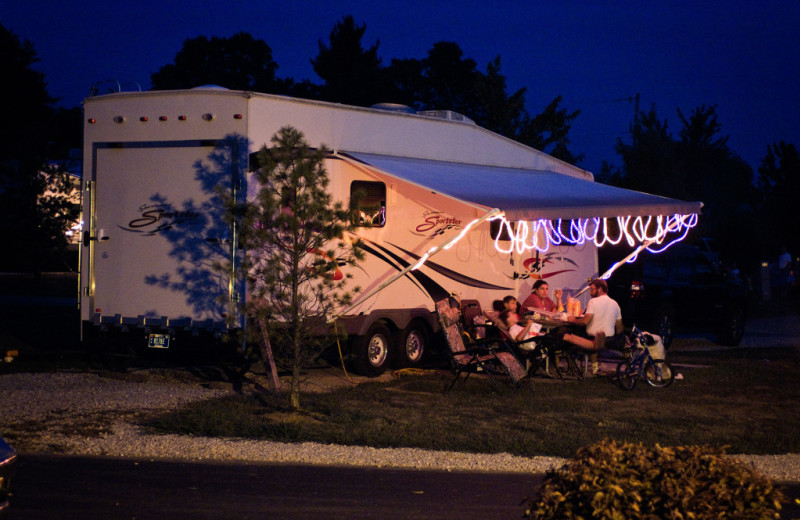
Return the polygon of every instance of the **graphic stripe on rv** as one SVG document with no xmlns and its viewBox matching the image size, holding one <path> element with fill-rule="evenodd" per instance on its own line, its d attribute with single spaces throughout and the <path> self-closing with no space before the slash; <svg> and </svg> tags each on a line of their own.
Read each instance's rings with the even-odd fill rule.
<svg viewBox="0 0 800 520">
<path fill-rule="evenodd" d="M 469 277 L 428 260 L 425 262 L 425 266 L 444 276 L 445 276 L 461 284 L 483 289 L 502 290 L 513 290 L 513 287 L 507 287 L 491 284 Z M 421 257 L 394 244 L 389 244 L 418 261 Z"/>
<path fill-rule="evenodd" d="M 435 301 L 445 298 L 450 296 L 450 292 L 423 273 L 416 271 L 411 271 L 405 275 L 411 278 L 418 287 L 425 292 Z M 392 259 L 403 268 L 407 267 L 411 264 L 386 248 L 375 243 L 362 238 L 363 242 L 376 248 Z M 368 245 L 363 245 L 362 248 L 393 267 L 397 269 L 397 266 L 392 264 L 389 259 L 379 253 Z"/>
</svg>

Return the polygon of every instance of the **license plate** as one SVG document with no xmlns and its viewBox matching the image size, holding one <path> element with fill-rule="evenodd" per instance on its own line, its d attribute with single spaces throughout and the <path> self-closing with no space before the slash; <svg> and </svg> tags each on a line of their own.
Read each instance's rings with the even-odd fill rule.
<svg viewBox="0 0 800 520">
<path fill-rule="evenodd" d="M 150 334 L 148 338 L 148 348 L 154 348 L 165 349 L 169 348 L 169 342 L 170 336 L 167 334 Z"/>
</svg>

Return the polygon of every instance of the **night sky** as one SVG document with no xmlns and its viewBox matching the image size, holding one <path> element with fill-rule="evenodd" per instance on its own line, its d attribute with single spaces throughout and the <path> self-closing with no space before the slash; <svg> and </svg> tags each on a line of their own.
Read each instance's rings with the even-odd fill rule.
<svg viewBox="0 0 800 520">
<path fill-rule="evenodd" d="M 130 89 L 137 83 L 148 90 L 150 75 L 165 64 L 172 63 L 184 40 L 202 35 L 228 37 L 241 30 L 265 41 L 272 48 L 278 76 L 321 83 L 308 61 L 318 54 L 318 39 L 326 41 L 334 24 L 348 13 L 368 28 L 362 43 L 367 47 L 380 40 L 379 54 L 387 66 L 392 58 L 423 58 L 436 41 L 455 41 L 483 72 L 488 62 L 500 54 L 510 92 L 526 86 L 527 109 L 534 116 L 556 96 L 562 94 L 564 108 L 583 111 L 570 132 L 572 152 L 586 156 L 582 166 L 597 173 L 603 160 L 620 164 L 613 147 L 618 137 L 624 137 L 634 116 L 633 96 L 639 92 L 642 110 L 655 104 L 660 120 L 667 120 L 675 138 L 680 128 L 676 107 L 686 114 L 704 104 L 717 106 L 723 134 L 730 136 L 729 147 L 756 169 L 770 144 L 782 140 L 800 146 L 800 36 L 800 1 L 735 1 L 705 0 L 650 2 L 613 0 L 510 1 L 494 0 L 402 2 L 397 0 L 227 1 L 140 0 L 136 2 L 29 0 L 25 2 L 5 1 L 0 8 L 0 22 L 22 39 L 32 42 L 41 62 L 36 67 L 46 74 L 49 92 L 66 107 L 78 105 L 97 81 L 117 80 Z"/>
</svg>

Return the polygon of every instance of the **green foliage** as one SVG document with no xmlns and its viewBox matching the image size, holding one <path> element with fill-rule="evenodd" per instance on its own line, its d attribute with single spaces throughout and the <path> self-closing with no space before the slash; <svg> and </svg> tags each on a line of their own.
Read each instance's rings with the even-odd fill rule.
<svg viewBox="0 0 800 520">
<path fill-rule="evenodd" d="M 272 148 L 262 147 L 258 154 L 259 167 L 255 174 L 258 191 L 254 201 L 242 205 L 229 201 L 228 217 L 240 231 L 240 244 L 249 252 L 242 266 L 252 293 L 246 309 L 247 315 L 267 333 L 275 346 L 287 348 L 282 352 L 293 368 L 292 401 L 299 404 L 299 370 L 327 344 L 323 334 L 327 331 L 325 320 L 333 315 L 336 308 L 350 303 L 352 295 L 359 288 L 347 286 L 351 276 L 341 269 L 354 265 L 360 259 L 359 242 L 349 234 L 355 228 L 350 219 L 350 210 L 340 201 L 334 202 L 328 190 L 329 180 L 323 163 L 328 151 L 323 147 L 313 149 L 308 146 L 302 133 L 290 127 L 284 127 L 271 138 Z"/>
<path fill-rule="evenodd" d="M 574 458 L 563 467 L 548 473 L 533 499 L 529 501 L 525 517 L 541 519 L 577 519 L 582 518 L 621 519 L 761 519 L 778 518 L 784 497 L 768 479 L 756 473 L 743 464 L 726 457 L 723 449 L 695 446 L 664 447 L 657 444 L 651 447 L 606 439 L 590 446 L 579 449 Z"/>
</svg>

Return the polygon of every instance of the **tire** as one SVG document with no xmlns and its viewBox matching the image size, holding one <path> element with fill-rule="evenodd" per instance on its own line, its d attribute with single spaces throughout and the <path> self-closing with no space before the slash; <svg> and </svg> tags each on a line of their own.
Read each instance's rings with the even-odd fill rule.
<svg viewBox="0 0 800 520">
<path fill-rule="evenodd" d="M 657 311 L 653 326 L 654 324 L 654 332 L 660 336 L 665 349 L 668 349 L 672 343 L 674 331 L 674 311 L 670 305 L 664 305 Z"/>
<path fill-rule="evenodd" d="M 422 323 L 418 321 L 412 321 L 407 327 L 396 335 L 394 348 L 393 363 L 396 368 L 416 367 L 421 365 L 427 353 L 429 336 L 426 326 Z"/>
<path fill-rule="evenodd" d="M 391 357 L 391 337 L 389 329 L 384 325 L 380 323 L 375 323 L 369 327 L 366 334 L 357 338 L 355 343 L 353 364 L 356 372 L 362 375 L 372 377 L 380 375 L 385 372 L 386 368 L 390 365 Z"/>
<path fill-rule="evenodd" d="M 730 309 L 726 311 L 719 333 L 719 343 L 723 345 L 733 347 L 739 345 L 743 338 L 745 330 L 745 313 L 742 307 L 738 305 L 734 305 Z"/>
<path fill-rule="evenodd" d="M 635 387 L 636 379 L 636 370 L 631 365 L 624 361 L 618 364 L 616 371 L 617 381 L 620 387 L 625 390 L 631 390 Z"/>
<path fill-rule="evenodd" d="M 667 362 L 663 360 L 652 360 L 647 362 L 645 369 L 645 376 L 647 381 L 650 386 L 658 388 L 663 388 L 668 386 L 674 381 L 674 371 L 671 365 Z"/>
</svg>

